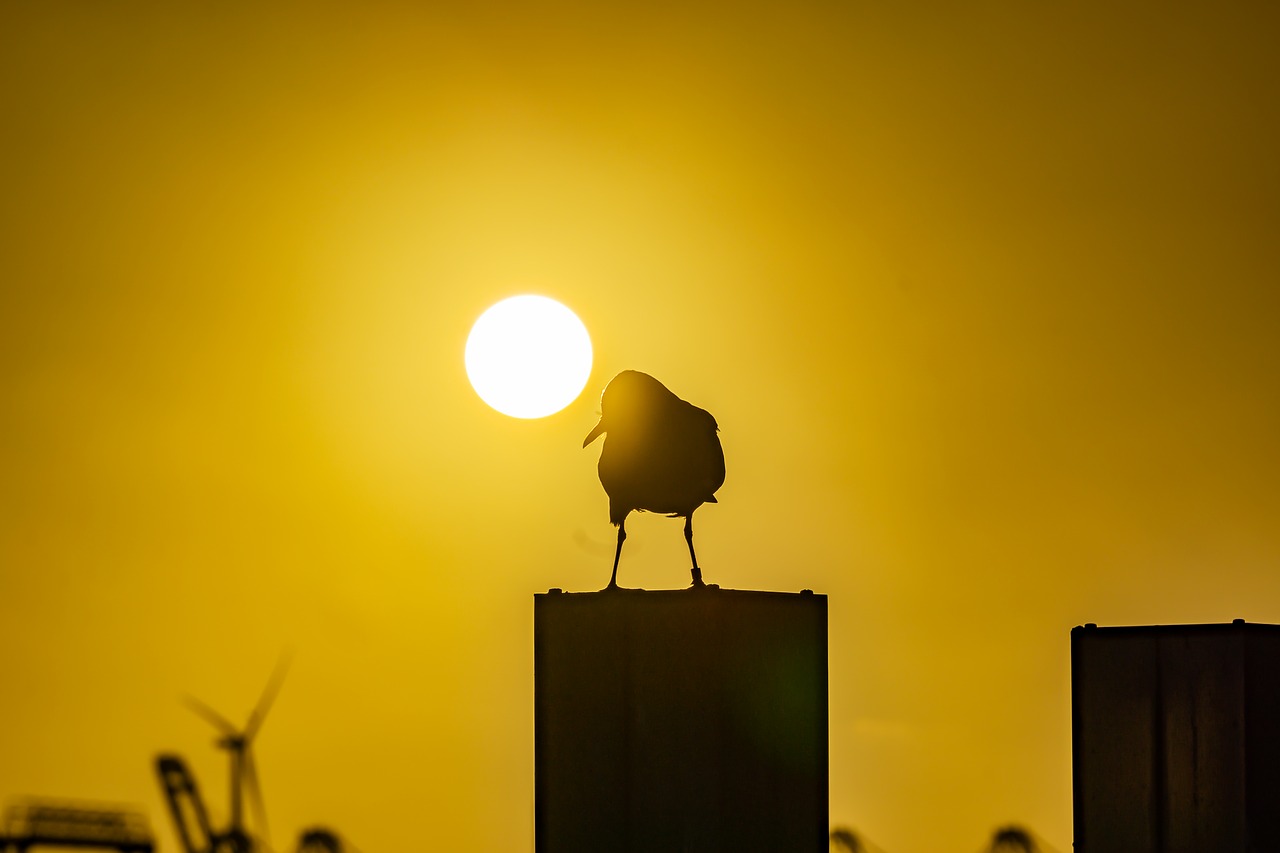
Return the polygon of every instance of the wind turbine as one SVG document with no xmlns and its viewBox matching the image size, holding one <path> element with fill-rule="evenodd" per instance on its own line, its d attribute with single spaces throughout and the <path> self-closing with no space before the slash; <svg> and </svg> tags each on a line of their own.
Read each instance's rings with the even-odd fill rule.
<svg viewBox="0 0 1280 853">
<path fill-rule="evenodd" d="M 218 747 L 227 750 L 230 763 L 230 821 L 227 830 L 220 834 L 214 849 L 220 853 L 225 850 L 235 853 L 253 853 L 259 846 L 244 828 L 242 791 L 247 788 L 259 836 L 269 848 L 269 830 L 252 745 L 282 685 L 290 660 L 287 654 L 278 663 L 257 704 L 251 712 L 243 729 L 239 730 L 224 717 L 205 703 L 191 695 L 183 697 L 187 706 L 223 733 L 215 742 Z"/>
</svg>

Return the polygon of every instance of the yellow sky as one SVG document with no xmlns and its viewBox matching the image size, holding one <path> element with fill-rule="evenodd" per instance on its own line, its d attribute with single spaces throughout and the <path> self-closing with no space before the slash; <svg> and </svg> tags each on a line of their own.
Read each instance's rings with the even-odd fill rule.
<svg viewBox="0 0 1280 853">
<path fill-rule="evenodd" d="M 1070 849 L 1068 630 L 1076 624 L 1280 619 L 1280 117 L 1276 6 L 1260 3 L 604 4 L 570 0 L 535 7 L 436 3 L 212 4 L 25 2 L 0 5 L 0 792 L 133 801 L 148 807 L 166 850 L 176 849 L 149 761 L 161 749 L 187 756 L 215 812 L 225 814 L 225 769 L 206 725 L 178 703 L 187 690 L 234 717 L 247 713 L 284 646 L 297 660 L 259 742 L 259 763 L 277 845 L 289 849 L 302 825 L 330 823 L 364 849 L 532 849 L 532 594 L 553 587 L 596 589 L 607 581 L 614 534 L 584 435 L 595 422 L 599 390 L 619 369 L 643 369 L 719 419 L 729 472 L 719 503 L 698 512 L 698 550 L 708 581 L 731 587 L 826 592 L 830 597 L 832 815 L 894 853 L 977 849 L 997 824 L 1024 821 L 1060 850 Z M 597 360 L 587 394 L 545 421 L 514 421 L 487 408 L 467 386 L 461 355 L 470 323 L 494 301 L 517 292 L 542 292 L 572 306 L 593 334 Z M 634 517 L 620 581 L 654 588 L 688 583 L 679 522 Z"/>
</svg>

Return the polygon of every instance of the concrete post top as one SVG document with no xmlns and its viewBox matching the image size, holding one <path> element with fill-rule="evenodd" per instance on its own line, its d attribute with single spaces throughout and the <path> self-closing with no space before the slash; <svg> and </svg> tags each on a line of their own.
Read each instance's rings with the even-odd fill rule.
<svg viewBox="0 0 1280 853">
<path fill-rule="evenodd" d="M 550 596 L 596 597 L 602 600 L 637 598 L 668 597 L 765 596 L 793 597 L 800 596 L 826 598 L 826 594 L 818 594 L 808 588 L 793 592 L 766 590 L 749 590 L 725 589 L 715 585 L 708 585 L 704 587 L 693 587 L 682 589 L 659 589 L 655 590 L 637 589 L 611 589 L 575 592 L 557 588 L 551 588 L 545 593 L 534 593 L 535 599 Z"/>
<path fill-rule="evenodd" d="M 1110 635 L 1148 635 L 1152 636 L 1177 635 L 1220 632 L 1245 629 L 1251 632 L 1265 633 L 1280 632 L 1280 625 L 1252 622 L 1237 618 L 1228 623 L 1202 623 L 1180 624 L 1114 626 L 1100 626 L 1095 623 L 1089 623 L 1072 628 L 1071 634 L 1075 636 L 1085 633 L 1095 633 Z"/>
</svg>

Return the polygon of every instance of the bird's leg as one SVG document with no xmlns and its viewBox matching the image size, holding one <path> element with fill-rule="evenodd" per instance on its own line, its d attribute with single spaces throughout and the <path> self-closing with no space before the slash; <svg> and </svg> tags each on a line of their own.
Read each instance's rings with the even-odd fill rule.
<svg viewBox="0 0 1280 853">
<path fill-rule="evenodd" d="M 618 587 L 616 580 L 621 551 L 626 538 L 625 523 L 625 518 L 618 526 L 618 535 L 612 574 L 607 589 L 617 589 Z"/>
<path fill-rule="evenodd" d="M 684 533 L 688 546 L 692 563 L 691 576 L 692 574 L 692 585 L 696 587 L 704 586 L 701 570 L 698 566 L 693 544 L 692 519 L 692 512 L 686 518 Z"/>
</svg>

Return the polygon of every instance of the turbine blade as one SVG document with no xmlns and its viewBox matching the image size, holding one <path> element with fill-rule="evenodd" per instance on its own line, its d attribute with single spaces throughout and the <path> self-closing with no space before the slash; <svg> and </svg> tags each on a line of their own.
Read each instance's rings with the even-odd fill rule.
<svg viewBox="0 0 1280 853">
<path fill-rule="evenodd" d="M 252 750 L 245 750 L 244 778 L 259 835 L 265 846 L 270 849 L 270 836 L 264 803 L 257 772 L 256 765 Z"/>
<path fill-rule="evenodd" d="M 228 735 L 236 735 L 236 730 L 233 725 L 207 704 L 190 694 L 184 694 L 182 698 L 185 705 L 191 710 Z"/>
<path fill-rule="evenodd" d="M 244 735 L 246 741 L 251 741 L 261 727 L 281 687 L 290 666 L 293 653 L 289 650 L 284 650 L 271 676 L 257 705 L 251 713 L 245 728 Z"/>
</svg>

